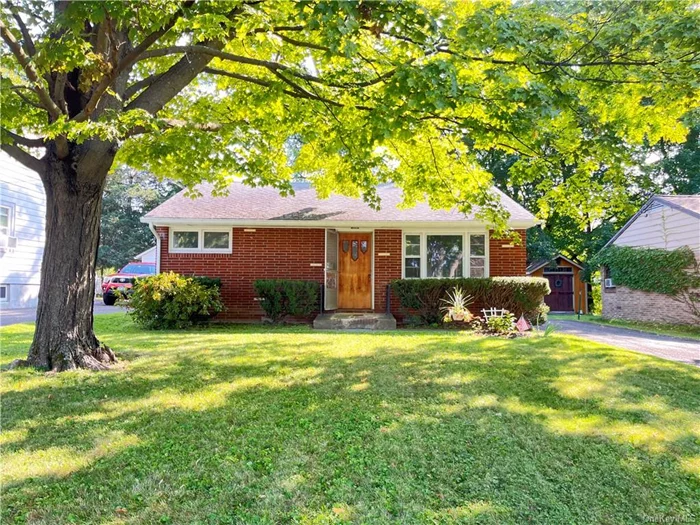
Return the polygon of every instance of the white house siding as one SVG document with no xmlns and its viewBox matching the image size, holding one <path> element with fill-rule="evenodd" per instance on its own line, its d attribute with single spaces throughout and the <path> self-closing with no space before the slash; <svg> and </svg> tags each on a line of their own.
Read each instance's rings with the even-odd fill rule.
<svg viewBox="0 0 700 525">
<path fill-rule="evenodd" d="M 153 247 L 135 256 L 135 259 L 139 260 L 145 263 L 156 263 L 156 247 Z"/>
<path fill-rule="evenodd" d="M 656 248 L 672 250 L 684 246 L 690 247 L 696 253 L 696 258 L 700 259 L 700 219 L 690 214 L 665 205 L 658 206 L 642 214 L 624 230 L 614 242 L 615 245 L 624 246 Z"/>
<path fill-rule="evenodd" d="M 10 207 L 10 236 L 17 237 L 17 246 L 13 249 L 0 250 L 0 286 L 5 286 L 7 295 L 5 300 L 0 303 L 1 308 L 36 307 L 40 281 L 40 270 L 44 247 L 45 235 L 44 231 L 46 207 L 43 187 L 38 174 L 24 167 L 4 153 L 0 152 L 0 205 Z"/>
</svg>

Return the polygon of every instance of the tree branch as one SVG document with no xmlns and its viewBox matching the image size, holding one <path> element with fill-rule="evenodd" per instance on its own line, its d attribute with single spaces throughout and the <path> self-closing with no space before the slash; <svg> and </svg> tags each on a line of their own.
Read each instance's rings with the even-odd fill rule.
<svg viewBox="0 0 700 525">
<path fill-rule="evenodd" d="M 26 90 L 36 94 L 34 90 L 30 87 L 26 86 L 14 86 L 14 85 L 10 87 L 11 92 L 12 91 L 26 103 L 29 105 L 38 109 L 45 110 L 45 108 L 40 104 L 21 93 L 21 90 Z"/>
<path fill-rule="evenodd" d="M 294 39 L 283 34 L 277 32 L 273 32 L 273 34 L 285 42 L 295 46 L 304 48 L 321 50 L 324 51 L 330 51 L 329 47 L 317 44 Z"/>
<path fill-rule="evenodd" d="M 295 98 L 320 101 L 338 107 L 345 107 L 343 104 L 328 98 L 307 91 L 302 88 L 277 72 L 276 74 L 281 80 L 294 88 L 294 90 L 283 89 L 282 92 Z M 272 88 L 276 85 L 270 81 L 237 73 L 214 68 L 207 67 L 202 71 L 205 73 L 232 78 L 264 87 Z M 362 110 L 369 111 L 373 108 L 366 106 L 358 105 L 354 108 Z"/>
<path fill-rule="evenodd" d="M 31 57 L 35 55 L 36 51 L 34 43 L 25 23 L 20 16 L 17 8 L 10 0 L 6 0 L 6 4 L 18 26 L 22 35 L 23 41 L 22 46 L 27 54 Z"/>
<path fill-rule="evenodd" d="M 0 132 L 8 136 L 12 139 L 14 143 L 23 145 L 29 147 L 45 147 L 44 138 L 28 138 L 21 135 L 15 133 L 3 127 L 0 127 Z"/>
<path fill-rule="evenodd" d="M 146 50 L 172 28 L 181 15 L 179 11 L 161 28 L 153 32 L 142 40 L 143 41 L 125 56 L 109 74 L 105 76 L 95 89 L 81 112 L 75 116 L 72 120 L 78 122 L 86 120 L 96 108 L 102 96 L 121 73 L 133 65 Z M 188 5 L 193 4 L 190 1 Z"/>
<path fill-rule="evenodd" d="M 312 75 L 295 71 L 292 67 L 278 62 L 258 59 L 230 53 L 202 45 L 188 45 L 184 46 L 171 46 L 164 48 L 150 50 L 142 54 L 141 59 L 147 59 L 154 58 L 176 54 L 203 54 L 233 62 L 265 68 L 272 72 L 281 71 L 286 72 L 295 77 L 309 82 L 313 82 L 331 87 L 344 89 L 368 87 L 383 81 L 389 78 L 396 73 L 395 69 L 383 74 L 372 80 L 360 82 L 336 83 L 330 82 L 322 78 Z"/>
<path fill-rule="evenodd" d="M 9 144 L 2 143 L 0 146 L 0 150 L 5 152 L 15 160 L 30 169 L 40 174 L 44 171 L 45 167 L 44 163 L 44 159 L 38 159 L 22 149 L 18 146 Z"/>
<path fill-rule="evenodd" d="M 61 111 L 55 104 L 48 93 L 41 84 L 41 80 L 33 66 L 30 59 L 24 52 L 21 46 L 14 37 L 14 36 L 4 23 L 0 19 L 0 35 L 6 43 L 19 63 L 23 68 L 28 78 L 33 85 L 33 89 L 36 93 L 43 107 L 55 121 L 62 114 Z"/>
<path fill-rule="evenodd" d="M 163 73 L 159 73 L 151 75 L 140 80 L 127 87 L 124 93 L 124 100 L 128 101 L 130 99 L 140 91 L 150 86 L 163 75 Z"/>
</svg>

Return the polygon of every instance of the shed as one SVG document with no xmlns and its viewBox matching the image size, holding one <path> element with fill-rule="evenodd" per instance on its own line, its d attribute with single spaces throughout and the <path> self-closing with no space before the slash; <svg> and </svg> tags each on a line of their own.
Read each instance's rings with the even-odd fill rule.
<svg viewBox="0 0 700 525">
<path fill-rule="evenodd" d="M 588 313 L 588 295 L 586 283 L 581 280 L 582 265 L 558 253 L 553 259 L 541 259 L 530 264 L 525 271 L 527 275 L 533 277 L 543 277 L 548 279 L 551 291 L 550 295 L 545 297 L 545 302 L 550 308 L 550 312 L 562 312 L 571 313 L 580 311 L 584 313 Z"/>
</svg>

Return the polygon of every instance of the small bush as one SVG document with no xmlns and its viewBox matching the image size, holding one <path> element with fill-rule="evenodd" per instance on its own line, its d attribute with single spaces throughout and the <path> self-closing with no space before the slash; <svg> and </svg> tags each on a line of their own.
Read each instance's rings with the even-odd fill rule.
<svg viewBox="0 0 700 525">
<path fill-rule="evenodd" d="M 220 280 L 218 285 L 212 284 L 216 280 L 212 279 L 202 282 L 205 278 L 198 278 L 186 277 L 172 272 L 168 272 L 149 277 L 136 280 L 128 306 L 130 315 L 137 324 L 149 329 L 163 329 L 186 328 L 198 323 L 207 321 L 214 315 L 224 309 L 220 297 Z"/>
<path fill-rule="evenodd" d="M 515 332 L 516 328 L 516 319 L 514 314 L 508 311 L 504 311 L 502 317 L 496 316 L 489 317 L 486 322 L 486 326 L 489 332 L 501 335 L 506 335 Z"/>
<path fill-rule="evenodd" d="M 392 283 L 392 289 L 398 298 L 402 308 L 408 313 L 419 317 L 422 322 L 429 325 L 442 322 L 444 316 L 441 310 L 444 304 L 443 299 L 447 298 L 449 290 L 458 287 L 480 307 L 506 309 L 518 317 L 522 314 L 531 320 L 542 313 L 543 298 L 550 293 L 549 285 L 547 279 L 534 277 L 496 277 L 490 278 L 426 279 L 407 279 L 397 280 Z"/>
<path fill-rule="evenodd" d="M 215 288 L 220 290 L 222 283 L 220 278 L 216 278 L 204 276 L 191 276 L 192 280 L 193 280 L 206 288 Z"/>
<path fill-rule="evenodd" d="M 288 317 L 307 317 L 319 309 L 319 302 L 320 286 L 318 282 L 313 281 L 270 279 L 254 281 L 254 287 L 257 295 L 262 299 L 260 305 L 268 317 L 274 322 L 279 322 Z"/>
<path fill-rule="evenodd" d="M 533 311 L 525 315 L 526 318 L 530 323 L 532 325 L 538 326 L 546 323 L 548 319 L 548 313 L 550 312 L 550 308 L 547 304 L 542 303 Z"/>
</svg>

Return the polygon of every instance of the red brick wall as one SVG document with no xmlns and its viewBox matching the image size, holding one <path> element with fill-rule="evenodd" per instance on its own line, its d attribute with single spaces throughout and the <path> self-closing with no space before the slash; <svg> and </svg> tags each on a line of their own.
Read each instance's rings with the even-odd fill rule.
<svg viewBox="0 0 700 525">
<path fill-rule="evenodd" d="M 281 278 L 323 281 L 325 256 L 325 229 L 290 229 L 256 228 L 256 232 L 246 232 L 241 228 L 233 228 L 233 250 L 231 254 L 190 254 L 168 253 L 169 236 L 167 227 L 160 227 L 156 229 L 159 234 L 163 233 L 161 241 L 161 261 L 160 268 L 162 272 L 172 271 L 188 275 L 203 275 L 222 278 L 222 298 L 227 310 L 219 315 L 220 319 L 259 320 L 263 314 L 255 298 L 253 281 L 262 278 Z M 313 262 L 322 266 L 310 266 Z"/>
<path fill-rule="evenodd" d="M 374 254 L 375 292 L 375 312 L 386 312 L 386 288 L 393 280 L 400 279 L 402 275 L 402 230 L 375 230 L 374 237 L 375 250 Z M 392 295 L 391 302 L 392 312 L 396 314 L 399 313 L 399 305 L 397 297 Z M 379 253 L 388 253 L 388 256 L 380 256 Z"/>
<path fill-rule="evenodd" d="M 526 259 L 526 230 L 515 230 L 521 237 L 520 243 L 510 247 L 510 239 L 496 239 L 490 236 L 489 241 L 489 271 L 491 277 L 502 276 L 525 276 L 525 272 L 527 264 Z"/>
<path fill-rule="evenodd" d="M 325 229 L 313 229 L 256 228 L 256 232 L 245 232 L 243 228 L 232 228 L 233 242 L 233 252 L 229 254 L 176 254 L 168 252 L 169 232 L 168 227 L 158 227 L 157 231 L 161 237 L 161 255 L 160 268 L 162 272 L 172 271 L 187 275 L 203 275 L 222 278 L 222 297 L 227 310 L 220 315 L 220 319 L 259 320 L 263 314 L 254 296 L 253 281 L 262 278 L 279 278 L 313 280 L 323 283 L 325 256 Z M 396 279 L 400 279 L 402 272 L 402 230 L 374 230 L 375 311 L 383 313 L 386 309 L 386 286 Z M 510 242 L 505 239 L 489 239 L 490 276 L 525 275 L 526 260 L 525 245 L 525 230 L 519 230 L 523 244 L 504 248 Z M 392 294 L 392 314 L 401 315 L 398 299 Z M 322 266 L 311 266 L 312 262 Z M 389 256 L 379 256 L 386 252 Z"/>
</svg>

